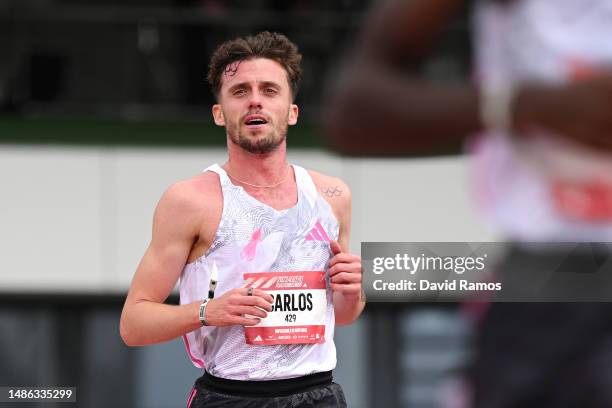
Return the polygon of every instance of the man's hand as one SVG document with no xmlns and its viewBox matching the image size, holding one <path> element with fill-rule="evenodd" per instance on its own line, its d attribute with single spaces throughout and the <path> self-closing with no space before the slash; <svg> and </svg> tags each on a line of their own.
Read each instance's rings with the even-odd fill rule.
<svg viewBox="0 0 612 408">
<path fill-rule="evenodd" d="M 205 320 L 208 326 L 228 326 L 233 325 L 252 326 L 258 324 L 261 318 L 265 318 L 267 315 L 266 311 L 271 311 L 271 305 L 273 301 L 273 297 L 269 294 L 259 289 L 254 289 L 250 297 L 247 293 L 247 288 L 237 288 L 224 293 L 221 297 L 209 300 L 206 307 Z M 254 317 L 245 317 L 247 315 Z"/>
<path fill-rule="evenodd" d="M 361 296 L 362 268 L 360 256 L 349 253 L 344 253 L 337 241 L 330 241 L 330 247 L 334 256 L 329 260 L 329 272 L 331 280 L 332 291 L 341 293 L 346 300 L 360 300 Z"/>
</svg>

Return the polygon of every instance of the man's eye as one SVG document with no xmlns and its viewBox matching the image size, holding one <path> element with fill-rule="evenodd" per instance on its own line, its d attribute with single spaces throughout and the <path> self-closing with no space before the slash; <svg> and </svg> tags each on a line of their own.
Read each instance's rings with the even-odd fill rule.
<svg viewBox="0 0 612 408">
<path fill-rule="evenodd" d="M 243 89 L 239 89 L 235 91 L 234 90 L 233 95 L 238 96 L 244 95 L 247 92 Z"/>
<path fill-rule="evenodd" d="M 277 90 L 273 88 L 266 88 L 265 91 L 266 94 L 276 94 L 277 92 Z"/>
</svg>

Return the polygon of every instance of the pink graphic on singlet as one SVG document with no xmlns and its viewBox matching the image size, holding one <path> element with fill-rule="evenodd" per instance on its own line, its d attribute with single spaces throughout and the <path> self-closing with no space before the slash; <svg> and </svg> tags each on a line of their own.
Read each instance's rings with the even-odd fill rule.
<svg viewBox="0 0 612 408">
<path fill-rule="evenodd" d="M 261 242 L 261 235 L 262 237 L 261 229 L 256 229 L 253 233 L 250 242 L 245 246 L 241 252 L 241 258 L 246 261 L 252 261 L 255 257 L 258 243 Z"/>
<path fill-rule="evenodd" d="M 312 229 L 306 237 L 306 240 L 316 240 L 321 241 L 330 242 L 330 238 L 329 237 L 322 226 L 318 220 L 313 229 Z"/>
</svg>

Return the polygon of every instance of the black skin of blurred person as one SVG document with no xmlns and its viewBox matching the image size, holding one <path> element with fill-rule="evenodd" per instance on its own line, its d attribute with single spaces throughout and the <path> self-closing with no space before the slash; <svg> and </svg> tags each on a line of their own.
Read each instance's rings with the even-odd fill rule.
<svg viewBox="0 0 612 408">
<path fill-rule="evenodd" d="M 430 152 L 440 146 L 456 144 L 462 139 L 481 130 L 483 126 L 479 114 L 479 98 L 478 85 L 474 83 L 441 84 L 423 80 L 415 71 L 423 63 L 443 29 L 464 5 L 465 0 L 388 0 L 379 4 L 372 12 L 360 40 L 347 58 L 330 91 L 330 108 L 325 119 L 328 138 L 332 148 L 345 155 L 397 156 Z M 517 135 L 524 134 L 531 128 L 547 130 L 580 144 L 612 153 L 612 71 L 607 71 L 564 85 L 525 83 L 518 87 L 512 105 L 511 126 Z M 414 69 L 406 72 L 406 62 Z"/>
</svg>

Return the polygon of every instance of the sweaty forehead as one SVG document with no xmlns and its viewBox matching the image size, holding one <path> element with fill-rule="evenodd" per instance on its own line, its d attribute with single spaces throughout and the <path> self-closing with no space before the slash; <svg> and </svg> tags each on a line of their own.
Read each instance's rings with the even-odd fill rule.
<svg viewBox="0 0 612 408">
<path fill-rule="evenodd" d="M 226 66 L 222 75 L 222 87 L 230 86 L 235 83 L 251 82 L 255 83 L 260 82 L 275 82 L 284 85 L 288 85 L 287 73 L 281 65 L 275 61 L 268 59 L 258 58 L 249 60 L 237 61 Z"/>
</svg>

